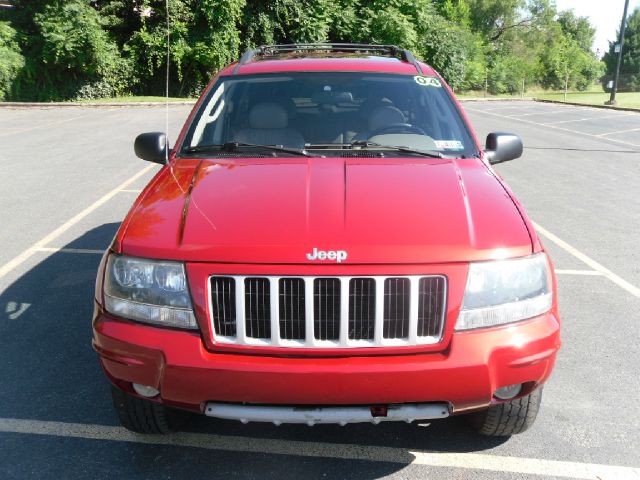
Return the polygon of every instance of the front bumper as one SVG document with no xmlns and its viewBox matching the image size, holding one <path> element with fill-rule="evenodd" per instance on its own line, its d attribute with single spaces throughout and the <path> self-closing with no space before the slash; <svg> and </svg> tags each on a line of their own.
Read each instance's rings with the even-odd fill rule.
<svg viewBox="0 0 640 480">
<path fill-rule="evenodd" d="M 453 414 L 489 406 L 493 400 L 493 392 L 500 387 L 517 383 L 526 383 L 533 387 L 544 382 L 550 375 L 560 343 L 558 320 L 552 312 L 526 321 L 506 326 L 454 334 L 447 348 L 440 352 L 400 355 L 325 357 L 286 357 L 212 352 L 206 349 L 199 333 L 159 328 L 118 320 L 99 310 L 95 319 L 93 345 L 110 380 L 116 385 L 132 393 L 131 384 L 136 383 L 153 387 L 160 391 L 159 402 L 204 413 L 207 402 L 264 405 L 314 406 L 383 405 L 414 403 L 447 402 Z"/>
</svg>

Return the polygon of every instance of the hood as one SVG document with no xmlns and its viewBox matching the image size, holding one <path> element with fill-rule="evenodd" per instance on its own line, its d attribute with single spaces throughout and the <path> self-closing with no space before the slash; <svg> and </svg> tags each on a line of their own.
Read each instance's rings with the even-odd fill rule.
<svg viewBox="0 0 640 480">
<path fill-rule="evenodd" d="M 532 251 L 531 239 L 520 213 L 498 180 L 479 159 L 377 158 L 258 158 L 254 159 L 180 160 L 162 171 L 147 188 L 132 211 L 122 236 L 121 247 L 125 254 L 147 257 L 211 262 L 296 264 L 335 263 L 337 258 L 309 260 L 306 255 L 315 251 L 346 251 L 345 264 L 394 264 L 463 262 L 529 255 Z"/>
</svg>

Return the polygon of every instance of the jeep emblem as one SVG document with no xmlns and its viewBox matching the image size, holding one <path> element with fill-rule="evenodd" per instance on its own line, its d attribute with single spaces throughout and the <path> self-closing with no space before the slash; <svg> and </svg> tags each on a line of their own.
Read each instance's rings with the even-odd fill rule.
<svg viewBox="0 0 640 480">
<path fill-rule="evenodd" d="M 312 261 L 317 260 L 326 260 L 337 261 L 337 263 L 340 263 L 347 258 L 347 252 L 342 250 L 333 251 L 333 250 L 328 251 L 320 250 L 314 247 L 312 252 L 306 254 L 307 259 Z"/>
</svg>

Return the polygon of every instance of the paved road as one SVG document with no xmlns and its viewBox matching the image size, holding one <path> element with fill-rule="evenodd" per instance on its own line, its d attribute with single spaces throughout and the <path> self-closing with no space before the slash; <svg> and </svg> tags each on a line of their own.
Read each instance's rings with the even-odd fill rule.
<svg viewBox="0 0 640 480">
<path fill-rule="evenodd" d="M 132 435 L 118 427 L 110 402 L 108 388 L 90 346 L 91 299 L 99 249 L 106 248 L 133 199 L 157 168 L 135 159 L 130 145 L 137 132 L 163 129 L 163 108 L 132 108 L 0 110 L 0 226 L 0 478 L 215 478 L 471 478 L 485 479 L 548 478 L 635 478 L 629 469 L 615 470 L 615 466 L 640 467 L 639 347 L 640 311 L 640 193 L 640 114 L 525 102 L 467 102 L 464 107 L 482 139 L 489 131 L 510 130 L 522 135 L 526 146 L 524 158 L 497 166 L 538 225 L 558 269 L 564 345 L 553 377 L 546 387 L 541 414 L 533 430 L 505 441 L 473 436 L 458 418 L 423 425 L 395 424 L 317 427 L 250 425 L 199 418 L 188 423 L 185 432 L 160 439 Z M 172 107 L 171 116 L 172 137 L 188 114 L 188 107 Z"/>
</svg>

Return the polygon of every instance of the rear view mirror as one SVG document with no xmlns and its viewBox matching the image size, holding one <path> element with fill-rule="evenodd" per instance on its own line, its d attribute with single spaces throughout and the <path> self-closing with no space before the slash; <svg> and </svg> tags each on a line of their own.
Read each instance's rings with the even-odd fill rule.
<svg viewBox="0 0 640 480">
<path fill-rule="evenodd" d="M 487 135 L 485 153 L 490 164 L 495 164 L 519 158 L 522 154 L 523 150 L 523 143 L 519 136 L 514 134 L 502 132 L 493 132 Z"/>
<path fill-rule="evenodd" d="M 148 132 L 137 136 L 134 143 L 134 149 L 136 156 L 144 160 L 163 165 L 166 164 L 168 146 L 167 143 L 167 138 L 164 132 Z"/>
</svg>

